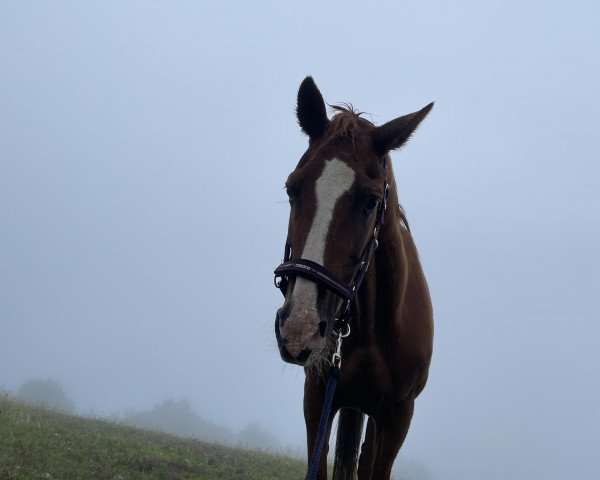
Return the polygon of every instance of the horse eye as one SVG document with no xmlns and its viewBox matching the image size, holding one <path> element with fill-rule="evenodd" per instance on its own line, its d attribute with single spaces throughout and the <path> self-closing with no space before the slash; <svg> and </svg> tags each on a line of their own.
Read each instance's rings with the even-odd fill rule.
<svg viewBox="0 0 600 480">
<path fill-rule="evenodd" d="M 363 214 L 367 215 L 371 213 L 378 205 L 380 201 L 381 200 L 377 197 L 371 194 L 366 200 L 366 201 L 363 206 L 362 210 Z"/>
<path fill-rule="evenodd" d="M 294 201 L 295 193 L 290 187 L 286 186 L 286 192 L 288 196 L 288 200 L 290 205 L 293 205 Z"/>
</svg>

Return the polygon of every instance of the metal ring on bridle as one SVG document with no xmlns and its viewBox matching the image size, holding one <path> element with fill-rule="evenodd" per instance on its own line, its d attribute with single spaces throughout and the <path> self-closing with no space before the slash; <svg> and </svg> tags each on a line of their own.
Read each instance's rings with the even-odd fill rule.
<svg viewBox="0 0 600 480">
<path fill-rule="evenodd" d="M 351 332 L 351 328 L 349 323 L 345 323 L 338 329 L 334 329 L 334 333 L 339 337 L 341 338 L 345 338 L 349 336 Z"/>
</svg>

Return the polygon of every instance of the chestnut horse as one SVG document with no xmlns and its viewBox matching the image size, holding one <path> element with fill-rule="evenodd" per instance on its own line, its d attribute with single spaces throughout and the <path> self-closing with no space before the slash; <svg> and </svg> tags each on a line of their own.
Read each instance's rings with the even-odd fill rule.
<svg viewBox="0 0 600 480">
<path fill-rule="evenodd" d="M 355 478 L 377 480 L 389 479 L 393 463 L 406 436 L 413 413 L 415 399 L 425 387 L 432 352 L 433 332 L 432 308 L 428 288 L 403 210 L 399 205 L 389 152 L 402 146 L 433 107 L 433 102 L 417 112 L 403 116 L 377 127 L 351 108 L 335 107 L 336 114 L 329 120 L 323 98 L 312 78 L 308 76 L 300 86 L 297 102 L 297 117 L 301 128 L 309 138 L 308 148 L 285 183 L 291 207 L 286 246 L 286 260 L 299 262 L 298 273 L 283 274 L 285 302 L 276 314 L 275 329 L 280 353 L 284 361 L 305 366 L 304 409 L 309 459 L 313 450 L 326 389 L 326 366 L 339 333 L 334 323 L 348 306 L 347 322 L 352 333 L 343 341 L 341 375 L 333 400 L 326 438 L 330 435 L 333 417 L 339 413 L 333 478 L 338 480 Z M 327 479 L 327 450 L 325 446 L 318 470 L 318 479 Z M 335 281 L 358 290 L 349 298 L 343 298 L 343 287 L 335 288 Z M 361 445 L 364 414 L 368 416 L 365 438 Z M 314 267 L 313 275 L 303 275 L 301 269 Z M 320 281 L 320 276 L 333 278 L 330 282 Z M 389 192 L 389 207 L 384 207 Z"/>
</svg>

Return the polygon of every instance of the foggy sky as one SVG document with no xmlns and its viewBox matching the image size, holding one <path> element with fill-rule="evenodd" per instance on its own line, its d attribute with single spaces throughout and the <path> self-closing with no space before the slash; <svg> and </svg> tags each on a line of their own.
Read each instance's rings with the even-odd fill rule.
<svg viewBox="0 0 600 480">
<path fill-rule="evenodd" d="M 282 184 L 307 146 L 293 116 L 297 87 L 311 73 L 328 103 L 350 102 L 378 125 L 436 100 L 436 106 L 403 150 L 392 155 L 401 201 L 406 210 L 431 289 L 436 322 L 435 349 L 428 386 L 417 401 L 415 417 L 401 456 L 426 464 L 436 479 L 591 479 L 600 467 L 599 368 L 600 207 L 599 86 L 600 8 L 596 2 L 576 0 L 571 2 L 506 0 L 502 2 L 359 2 L 118 2 L 0 2 L 0 388 L 15 390 L 29 377 L 58 379 L 80 411 L 113 412 L 127 408 L 146 409 L 167 398 L 187 398 L 201 417 L 238 429 L 255 420 L 290 444 L 303 444 L 302 370 L 280 361 L 273 332 L 274 314 L 283 301 L 272 283 L 272 270 L 281 261 L 289 211 Z"/>
</svg>

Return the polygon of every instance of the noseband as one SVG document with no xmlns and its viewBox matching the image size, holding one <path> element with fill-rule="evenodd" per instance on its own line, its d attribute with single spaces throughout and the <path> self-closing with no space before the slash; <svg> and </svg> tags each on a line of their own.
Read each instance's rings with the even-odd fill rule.
<svg viewBox="0 0 600 480">
<path fill-rule="evenodd" d="M 350 306 L 360 286 L 369 266 L 373 253 L 379 244 L 377 239 L 381 225 L 384 223 L 384 215 L 386 210 L 390 187 L 387 181 L 387 159 L 383 158 L 383 165 L 385 170 L 384 195 L 378 206 L 373 233 L 363 252 L 358 269 L 350 284 L 345 283 L 325 267 L 311 260 L 299 258 L 291 260 L 291 246 L 286 242 L 283 262 L 274 271 L 274 285 L 281 290 L 282 294 L 286 295 L 290 276 L 299 276 L 309 279 L 333 292 L 345 302 L 340 315 L 334 322 L 334 330 L 339 331 L 348 327 Z"/>
</svg>

